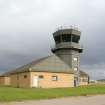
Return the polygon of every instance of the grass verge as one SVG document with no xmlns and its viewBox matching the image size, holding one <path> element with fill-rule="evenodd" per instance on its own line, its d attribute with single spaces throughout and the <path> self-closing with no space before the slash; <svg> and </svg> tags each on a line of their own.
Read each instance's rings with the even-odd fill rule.
<svg viewBox="0 0 105 105">
<path fill-rule="evenodd" d="M 47 99 L 56 98 L 64 97 L 73 96 L 85 96 L 90 95 L 101 94 L 105 94 L 105 85 L 89 85 L 91 86 L 87 86 L 72 88 L 64 88 L 48 89 L 40 89 L 42 88 L 38 89 L 33 88 L 31 89 L 18 88 L 6 87 L 0 87 L 0 102 L 5 102 L 16 101 L 31 100 Z"/>
</svg>

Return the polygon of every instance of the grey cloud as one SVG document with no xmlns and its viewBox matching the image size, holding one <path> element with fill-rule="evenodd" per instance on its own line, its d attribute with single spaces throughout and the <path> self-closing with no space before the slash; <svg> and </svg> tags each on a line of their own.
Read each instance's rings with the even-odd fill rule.
<svg viewBox="0 0 105 105">
<path fill-rule="evenodd" d="M 105 78 L 105 63 L 103 63 L 105 62 L 91 65 L 90 64 L 88 65 L 89 64 L 85 65 L 81 65 L 81 68 L 91 76 L 91 79 L 96 79 Z"/>
</svg>

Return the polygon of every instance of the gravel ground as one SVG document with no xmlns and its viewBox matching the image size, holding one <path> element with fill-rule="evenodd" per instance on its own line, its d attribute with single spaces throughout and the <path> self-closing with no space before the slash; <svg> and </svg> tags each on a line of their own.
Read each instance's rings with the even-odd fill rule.
<svg viewBox="0 0 105 105">
<path fill-rule="evenodd" d="M 91 96 L 77 97 L 71 97 L 67 98 L 53 99 L 47 100 L 33 101 L 28 101 L 18 102 L 4 103 L 0 103 L 0 105 L 105 105 L 105 95 L 97 95 L 95 96 Z"/>
</svg>

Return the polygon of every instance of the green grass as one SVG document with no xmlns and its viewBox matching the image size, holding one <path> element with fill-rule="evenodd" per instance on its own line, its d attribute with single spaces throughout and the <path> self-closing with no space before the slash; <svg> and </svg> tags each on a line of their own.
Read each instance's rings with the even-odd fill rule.
<svg viewBox="0 0 105 105">
<path fill-rule="evenodd" d="M 57 98 L 61 97 L 76 96 L 83 96 L 90 95 L 101 94 L 105 94 L 105 85 L 93 85 L 89 86 L 80 87 L 72 88 L 64 88 L 58 89 L 60 88 L 54 89 L 40 89 L 42 88 L 38 89 L 33 88 L 31 89 L 18 88 L 6 87 L 0 87 L 0 102 L 18 101 L 27 100 L 35 100 L 44 99 Z"/>
</svg>

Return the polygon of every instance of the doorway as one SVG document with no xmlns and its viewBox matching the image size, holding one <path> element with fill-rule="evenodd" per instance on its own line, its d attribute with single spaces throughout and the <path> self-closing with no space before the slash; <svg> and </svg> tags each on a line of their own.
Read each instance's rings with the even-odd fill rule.
<svg viewBox="0 0 105 105">
<path fill-rule="evenodd" d="M 38 87 L 38 76 L 34 76 L 33 79 L 32 83 L 32 87 Z"/>
<path fill-rule="evenodd" d="M 74 80 L 74 87 L 78 86 L 77 85 L 76 80 Z"/>
</svg>

